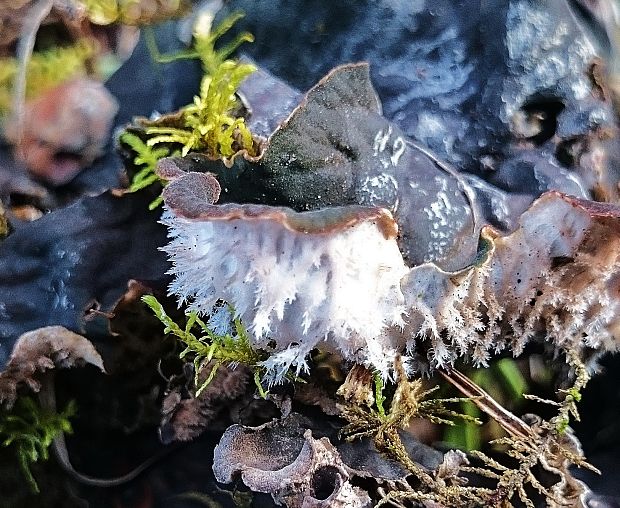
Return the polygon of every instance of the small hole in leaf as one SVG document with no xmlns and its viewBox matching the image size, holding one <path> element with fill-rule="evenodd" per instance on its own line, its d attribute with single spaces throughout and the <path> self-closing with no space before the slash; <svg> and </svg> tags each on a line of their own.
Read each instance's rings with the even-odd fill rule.
<svg viewBox="0 0 620 508">
<path fill-rule="evenodd" d="M 586 141 L 580 136 L 564 139 L 558 144 L 555 153 L 556 159 L 565 167 L 573 167 L 579 164 L 579 160 L 581 156 L 586 149 Z"/>
<path fill-rule="evenodd" d="M 552 269 L 556 269 L 573 261 L 573 257 L 561 256 L 557 256 L 552 258 L 551 263 L 551 267 Z"/>
</svg>

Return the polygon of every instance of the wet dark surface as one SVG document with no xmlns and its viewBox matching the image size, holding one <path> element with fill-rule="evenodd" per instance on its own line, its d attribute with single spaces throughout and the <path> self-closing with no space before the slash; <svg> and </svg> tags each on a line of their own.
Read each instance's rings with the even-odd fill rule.
<svg viewBox="0 0 620 508">
<path fill-rule="evenodd" d="M 88 309 L 94 308 L 104 312 L 110 311 L 126 290 L 129 279 L 137 279 L 159 287 L 165 287 L 166 256 L 156 249 L 165 243 L 165 229 L 156 222 L 159 212 L 148 212 L 148 199 L 141 195 L 119 198 L 104 194 L 97 197 L 82 199 L 70 206 L 46 215 L 37 221 L 24 225 L 0 244 L 0 291 L 3 295 L 0 305 L 0 361 L 4 363 L 10 353 L 13 341 L 24 332 L 53 324 L 62 325 L 74 331 L 84 333 L 87 327 L 93 332 L 107 333 L 105 320 L 86 323 Z"/>
</svg>

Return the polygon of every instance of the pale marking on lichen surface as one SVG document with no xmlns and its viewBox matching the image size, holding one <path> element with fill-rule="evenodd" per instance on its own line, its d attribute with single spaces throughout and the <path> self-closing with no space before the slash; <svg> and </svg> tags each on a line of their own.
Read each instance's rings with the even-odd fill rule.
<svg viewBox="0 0 620 508">
<path fill-rule="evenodd" d="M 389 148 L 390 148 L 391 154 L 387 159 L 383 157 L 384 153 L 388 147 L 393 130 L 391 125 L 385 130 L 379 130 L 375 136 L 373 147 L 373 156 L 379 159 L 380 162 L 384 169 L 386 169 L 391 165 L 396 167 L 406 148 L 405 140 L 400 136 L 396 137 Z"/>
<path fill-rule="evenodd" d="M 361 185 L 361 197 L 365 205 L 378 206 L 387 207 L 392 213 L 396 209 L 398 202 L 398 184 L 395 178 L 391 175 L 387 173 L 380 173 L 379 175 L 367 176 Z M 391 196 L 395 196 L 395 201 L 391 205 L 389 202 Z"/>
<path fill-rule="evenodd" d="M 413 181 L 409 180 L 409 184 L 410 188 L 416 191 L 425 196 L 428 196 L 428 191 L 423 188 L 417 183 Z"/>
<path fill-rule="evenodd" d="M 430 231 L 429 232 L 431 239 L 428 245 L 427 254 L 424 258 L 424 262 L 430 262 L 442 257 L 445 253 L 446 248 L 450 247 L 448 240 L 453 236 L 453 232 L 461 229 L 464 224 L 464 217 L 468 216 L 472 213 L 468 207 L 454 206 L 450 201 L 450 196 L 448 190 L 448 183 L 446 179 L 442 177 L 435 177 L 434 180 L 440 187 L 435 201 L 423 209 L 431 223 Z M 459 191 L 453 193 L 455 198 L 459 196 Z"/>
<path fill-rule="evenodd" d="M 380 130 L 377 133 L 374 140 L 373 150 L 373 154 L 376 158 L 379 154 L 379 153 L 384 151 L 386 147 L 387 143 L 392 132 L 392 126 L 389 126 L 387 131 Z"/>
<path fill-rule="evenodd" d="M 398 136 L 394 142 L 393 147 L 393 153 L 390 159 L 393 166 L 396 166 L 398 163 L 405 150 L 406 146 L 405 142 L 402 137 Z"/>
</svg>

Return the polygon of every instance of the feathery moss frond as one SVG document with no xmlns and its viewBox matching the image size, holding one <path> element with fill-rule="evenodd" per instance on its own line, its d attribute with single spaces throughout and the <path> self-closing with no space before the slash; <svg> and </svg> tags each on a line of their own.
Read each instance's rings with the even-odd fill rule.
<svg viewBox="0 0 620 508">
<path fill-rule="evenodd" d="M 194 364 L 196 397 L 208 386 L 221 366 L 235 366 L 240 363 L 247 366 L 254 372 L 254 380 L 259 393 L 264 398 L 267 394 L 262 383 L 262 379 L 267 370 L 260 364 L 270 357 L 267 352 L 253 348 L 247 331 L 239 319 L 235 318 L 233 322 L 234 329 L 232 333 L 228 333 L 221 335 L 216 333 L 194 312 L 186 312 L 186 322 L 183 328 L 168 316 L 160 302 L 154 296 L 148 295 L 141 299 L 149 306 L 156 316 L 165 326 L 164 333 L 175 335 L 184 344 L 185 348 L 180 354 L 181 359 L 191 358 Z M 203 382 L 199 381 L 200 367 L 207 364 L 209 361 L 213 367 Z M 291 380 L 297 380 L 291 372 L 285 376 Z M 194 332 L 198 331 L 198 337 Z"/>
<path fill-rule="evenodd" d="M 228 159 L 244 149 L 251 156 L 257 155 L 253 137 L 246 125 L 244 118 L 235 116 L 239 108 L 236 92 L 243 80 L 257 69 L 252 64 L 243 64 L 229 57 L 242 43 L 254 41 L 248 32 L 241 33 L 231 42 L 220 48 L 214 47 L 221 36 L 228 32 L 243 14 L 235 12 L 211 30 L 211 18 L 207 19 L 209 25 L 204 28 L 199 20 L 195 29 L 193 49 L 173 55 L 160 55 L 151 32 L 146 32 L 147 42 L 155 59 L 159 62 L 165 63 L 184 58 L 200 58 L 206 75 L 201 79 L 200 94 L 194 97 L 194 102 L 180 110 L 180 120 L 173 126 L 163 124 L 147 127 L 146 134 L 149 138 L 144 142 L 138 137 L 126 131 L 119 139 L 130 146 L 138 154 L 134 162 L 145 167 L 133 178 L 129 192 L 135 192 L 159 180 L 155 173 L 157 160 L 169 154 L 170 149 L 159 145 L 180 145 L 180 155 L 184 157 L 191 151 L 199 151 L 214 159 Z M 152 203 L 150 209 L 154 208 L 162 202 L 160 197 Z"/>
<path fill-rule="evenodd" d="M 10 409 L 3 409 L 0 413 L 0 441 L 2 446 L 13 448 L 16 454 L 19 465 L 29 484 L 35 493 L 39 492 L 38 486 L 30 469 L 30 465 L 35 462 L 48 459 L 48 449 L 52 442 L 59 434 L 73 432 L 69 419 L 76 414 L 76 407 L 72 400 L 61 413 L 48 412 L 39 407 L 31 397 L 22 397 L 17 399 L 16 404 Z"/>
<path fill-rule="evenodd" d="M 389 435 L 397 435 L 396 431 L 407 427 L 412 418 L 423 418 L 438 424 L 454 425 L 453 418 L 457 418 L 476 423 L 481 423 L 475 418 L 449 409 L 446 404 L 470 401 L 470 398 L 428 398 L 438 387 L 427 390 L 423 390 L 422 380 L 417 379 L 409 381 L 403 367 L 402 363 L 399 359 L 394 363 L 397 376 L 396 389 L 388 409 L 384 407 L 386 399 L 383 393 L 383 382 L 380 376 L 374 374 L 373 381 L 375 386 L 373 398 L 367 399 L 373 401 L 373 405 L 347 403 L 342 405 L 343 416 L 350 423 L 342 429 L 342 433 L 348 441 L 358 437 L 373 436 L 379 449 L 384 448 L 384 439 Z M 339 393 L 347 399 L 347 394 L 340 389 Z"/>
<path fill-rule="evenodd" d="M 245 16 L 244 12 L 238 11 L 229 15 L 213 29 L 209 23 L 205 25 L 199 22 L 196 26 L 194 33 L 195 42 L 194 46 L 197 56 L 201 61 L 206 74 L 214 75 L 217 71 L 244 42 L 254 42 L 254 36 L 248 32 L 243 32 L 237 35 L 233 40 L 222 47 L 216 49 L 215 46 L 219 39 L 227 33 L 237 22 Z"/>
<path fill-rule="evenodd" d="M 194 40 L 193 47 L 187 50 L 168 54 L 160 54 L 152 31 L 146 29 L 145 36 L 147 45 L 155 61 L 159 63 L 170 63 L 178 60 L 189 59 L 200 59 L 205 74 L 210 75 L 215 74 L 218 68 L 245 42 L 254 42 L 254 36 L 248 32 L 243 32 L 239 34 L 230 42 L 220 48 L 215 47 L 219 39 L 227 33 L 245 14 L 239 10 L 229 15 L 216 26 L 212 28 L 212 18 L 208 15 L 199 17 L 194 27 Z"/>
<path fill-rule="evenodd" d="M 576 352 L 567 353 L 568 362 L 575 369 L 575 382 L 573 388 L 558 391 L 562 398 L 561 402 L 549 401 L 533 396 L 527 398 L 558 407 L 558 415 L 546 421 L 531 414 L 527 423 L 504 411 L 499 411 L 497 403 L 484 391 L 455 371 L 445 375 L 446 379 L 458 376 L 454 383 L 466 394 L 479 394 L 473 402 L 499 423 L 508 435 L 490 442 L 505 448 L 504 454 L 517 463 L 514 467 L 509 467 L 479 451 L 471 451 L 470 455 L 480 460 L 481 466 L 471 466 L 463 453 L 455 460 L 453 455 L 450 465 L 443 465 L 432 472 L 411 461 L 397 433 L 382 426 L 373 412 L 359 408 L 345 407 L 344 416 L 351 423 L 343 429 L 349 437 L 372 436 L 376 446 L 398 460 L 410 470 L 420 484 L 415 486 L 404 483 L 389 492 L 384 492 L 379 505 L 388 504 L 402 507 L 406 501 L 428 501 L 447 506 L 512 508 L 520 504 L 528 508 L 535 507 L 529 493 L 533 490 L 546 499 L 548 506 L 573 506 L 583 491 L 583 486 L 572 477 L 569 467 L 574 465 L 598 472 L 585 459 L 578 442 L 568 427 L 570 417 L 578 417 L 576 406 L 581 391 L 588 379 L 587 371 Z M 411 402 L 403 405 L 398 398 L 398 387 L 386 418 L 400 407 L 406 408 L 403 414 L 417 414 L 429 392 L 422 392 L 410 382 L 405 391 L 411 393 L 403 399 Z M 469 486 L 463 473 L 489 479 L 492 487 L 484 488 Z M 543 483 L 537 475 L 541 469 L 552 473 L 553 483 Z M 397 418 L 401 425 L 407 422 L 408 418 Z M 399 374 L 399 386 L 404 378 Z M 437 422 L 443 419 L 441 410 Z"/>
<path fill-rule="evenodd" d="M 587 371 L 576 352 L 567 352 L 568 361 L 575 371 L 575 382 L 573 388 L 558 391 L 563 397 L 560 402 L 548 401 L 534 397 L 529 398 L 558 407 L 558 415 L 548 421 L 532 416 L 527 424 L 513 415 L 508 416 L 497 409 L 497 403 L 471 381 L 461 390 L 471 396 L 467 398 L 435 399 L 429 397 L 437 389 L 423 390 L 421 380 L 409 381 L 400 362 L 394 363 L 397 375 L 396 388 L 388 409 L 384 409 L 385 399 L 380 378 L 374 378 L 374 395 L 369 383 L 373 376 L 359 374 L 359 366 L 352 370 L 339 392 L 348 401 L 341 406 L 342 415 L 349 423 L 340 431 L 347 440 L 364 437 L 372 438 L 377 448 L 400 462 L 411 472 L 417 483 L 402 482 L 387 492 L 382 490 L 379 505 L 407 506 L 407 502 L 430 502 L 445 506 L 512 508 L 520 503 L 528 508 L 533 508 L 534 504 L 528 492 L 532 489 L 545 498 L 550 506 L 572 505 L 583 489 L 571 475 L 569 466 L 574 465 L 598 471 L 585 460 L 578 443 L 568 427 L 570 417 L 578 417 L 575 405 L 588 378 Z M 516 462 L 515 467 L 509 467 L 479 451 L 472 451 L 470 455 L 480 460 L 481 466 L 470 466 L 466 456 L 461 452 L 450 451 L 444 458 L 444 464 L 434 470 L 428 470 L 411 460 L 401 440 L 397 430 L 405 428 L 413 417 L 425 418 L 434 423 L 451 424 L 454 417 L 474 421 L 471 416 L 460 414 L 447 408 L 445 404 L 465 401 L 474 402 L 501 425 L 509 435 L 490 442 L 505 448 L 504 454 Z M 491 480 L 491 487 L 470 486 L 463 474 L 475 475 Z M 541 468 L 551 473 L 555 483 L 545 485 L 536 474 Z M 460 374 L 458 385 L 465 383 Z"/>
<path fill-rule="evenodd" d="M 407 427 L 412 418 L 424 418 L 436 423 L 453 425 L 452 418 L 458 418 L 478 423 L 476 419 L 447 408 L 445 404 L 464 402 L 465 398 L 434 399 L 428 397 L 436 391 L 437 387 L 427 390 L 423 389 L 422 381 L 418 379 L 409 382 L 401 361 L 398 358 L 394 365 L 397 376 L 395 392 L 387 411 L 384 406 L 383 385 L 380 376 L 373 376 L 375 397 L 356 398 L 360 400 L 368 400 L 371 404 L 359 404 L 355 401 L 349 401 L 340 405 L 341 415 L 348 423 L 341 431 L 341 436 L 348 441 L 371 436 L 377 449 L 385 452 L 400 462 L 425 486 L 425 490 L 417 493 L 422 495 L 424 491 L 435 492 L 440 490 L 436 479 L 433 474 L 411 460 L 400 438 L 398 431 Z M 338 393 L 349 400 L 348 390 L 360 394 L 364 387 L 350 386 L 345 382 Z M 459 493 L 451 488 L 442 493 L 450 492 L 451 497 Z M 427 498 L 422 496 L 418 500 L 434 500 L 432 496 Z M 356 382 L 362 378 L 355 372 Z M 463 495 L 467 494 L 466 489 Z"/>
<path fill-rule="evenodd" d="M 170 149 L 166 147 L 160 147 L 154 148 L 148 145 L 138 136 L 128 131 L 124 131 L 119 137 L 119 141 L 129 146 L 136 154 L 133 162 L 138 166 L 143 166 L 133 177 L 127 192 L 132 193 L 147 187 L 156 182 L 160 182 L 163 187 L 167 182 L 159 177 L 156 173 L 156 169 L 157 163 L 160 159 L 170 155 Z M 159 197 L 149 204 L 149 209 L 154 209 L 162 203 L 163 199 L 160 195 Z"/>
</svg>

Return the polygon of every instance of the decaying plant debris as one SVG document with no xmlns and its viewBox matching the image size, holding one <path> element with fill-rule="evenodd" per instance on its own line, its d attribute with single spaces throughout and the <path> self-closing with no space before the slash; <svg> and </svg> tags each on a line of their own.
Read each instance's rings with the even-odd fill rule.
<svg viewBox="0 0 620 508">
<path fill-rule="evenodd" d="M 618 13 L 612 2 L 505 0 L 498 2 L 293 1 L 212 1 L 193 6 L 177 1 L 40 1 L 11 6 L 0 19 L 0 120 L 5 144 L 0 151 L 0 469 L 19 472 L 0 475 L 0 498 L 10 506 L 160 506 L 419 507 L 613 507 L 620 450 L 608 435 L 596 433 L 597 417 L 577 410 L 591 378 L 615 380 L 618 372 L 599 372 L 620 345 L 620 152 L 617 103 Z M 478 370 L 513 357 L 527 415 L 515 414 L 513 400 L 494 397 L 471 379 Z M 459 442 L 441 442 L 444 427 L 480 423 L 481 449 L 459 450 Z M 121 26 L 146 25 L 133 52 L 104 83 L 96 68 L 103 55 L 121 58 L 134 31 Z M 612 464 L 590 460 L 587 443 L 600 440 Z M 186 21 L 157 22 L 188 13 Z M 50 62 L 66 63 L 58 73 Z"/>
</svg>

